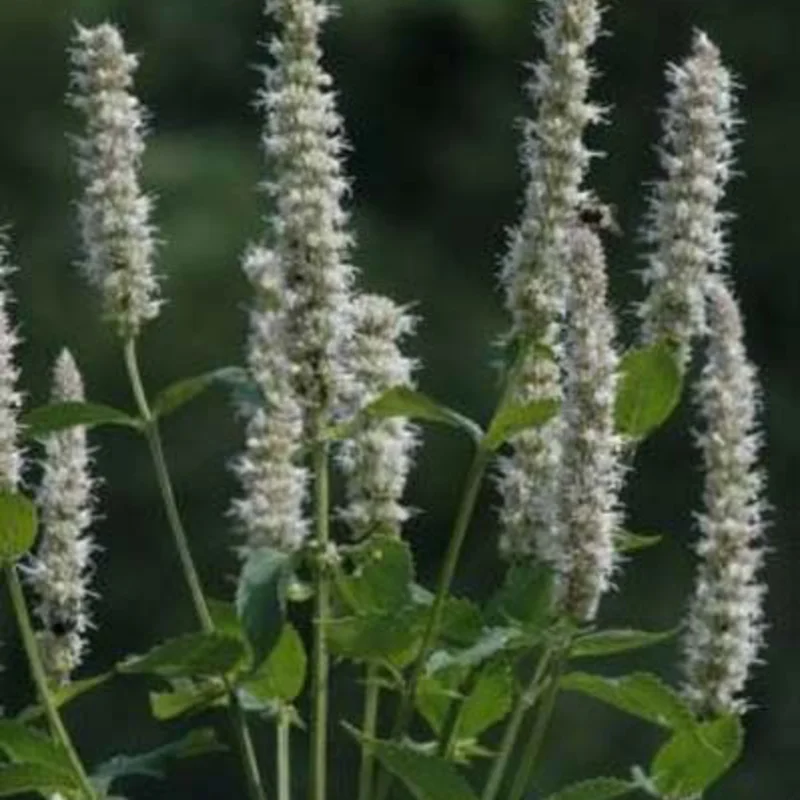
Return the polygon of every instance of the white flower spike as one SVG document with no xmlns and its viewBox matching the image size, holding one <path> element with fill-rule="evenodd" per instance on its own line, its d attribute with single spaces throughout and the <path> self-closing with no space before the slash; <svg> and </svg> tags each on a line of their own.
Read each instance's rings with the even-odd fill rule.
<svg viewBox="0 0 800 800">
<path fill-rule="evenodd" d="M 83 268 L 88 279 L 102 294 L 105 313 L 124 339 L 136 336 L 144 324 L 157 316 L 161 305 L 158 283 L 154 271 L 155 237 L 151 221 L 152 201 L 140 188 L 139 174 L 144 145 L 145 113 L 139 100 L 130 92 L 138 59 L 125 51 L 121 33 L 109 23 L 93 28 L 78 27 L 71 56 L 73 66 L 71 104 L 85 115 L 85 132 L 77 141 L 77 171 L 84 187 L 79 214 L 84 253 Z"/>
</svg>

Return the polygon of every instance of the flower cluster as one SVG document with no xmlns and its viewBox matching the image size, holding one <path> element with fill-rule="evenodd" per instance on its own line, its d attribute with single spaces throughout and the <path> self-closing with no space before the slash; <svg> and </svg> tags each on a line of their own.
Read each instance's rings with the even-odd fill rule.
<svg viewBox="0 0 800 800">
<path fill-rule="evenodd" d="M 705 331 L 705 283 L 707 275 L 718 271 L 727 258 L 723 227 L 728 216 L 718 209 L 731 173 L 736 119 L 731 75 L 721 62 L 719 50 L 703 32 L 695 33 L 691 56 L 681 65 L 672 65 L 667 72 L 671 90 L 664 116 L 664 132 L 659 157 L 666 176 L 657 183 L 651 199 L 650 215 L 644 236 L 653 249 L 643 278 L 651 293 L 639 309 L 646 343 L 668 336 L 677 343 L 684 367 L 690 358 L 690 340 Z"/>
<path fill-rule="evenodd" d="M 71 55 L 73 67 L 71 104 L 86 116 L 86 131 L 76 142 L 78 173 L 85 186 L 79 212 L 84 251 L 83 267 L 87 277 L 102 293 L 106 315 L 123 338 L 136 337 L 143 324 L 157 317 L 161 303 L 153 265 L 155 245 L 154 230 L 151 222 L 152 200 L 141 191 L 138 174 L 144 149 L 144 112 L 139 100 L 130 92 L 138 58 L 125 52 L 123 40 L 118 30 L 109 23 L 93 28 L 78 27 Z"/>
<path fill-rule="evenodd" d="M 588 126 L 602 119 L 602 109 L 587 99 L 593 72 L 587 54 L 600 32 L 601 15 L 596 0 L 547 0 L 540 29 L 545 58 L 535 66 L 529 92 L 537 114 L 526 125 L 522 162 L 528 183 L 521 221 L 513 234 L 501 276 L 512 321 L 512 335 L 525 353 L 513 391 L 515 400 L 522 403 L 561 398 L 561 374 L 559 360 L 571 234 L 579 211 L 590 195 L 582 186 L 593 154 L 583 141 Z M 541 428 L 515 436 L 512 455 L 501 462 L 499 486 L 503 501 L 501 513 L 503 530 L 502 549 L 509 557 L 534 554 L 553 565 L 561 559 L 558 532 L 558 479 L 561 456 L 562 422 L 557 418 Z"/>
<path fill-rule="evenodd" d="M 563 606 L 575 619 L 590 620 L 596 615 L 600 600 L 609 587 L 615 563 L 615 536 L 620 526 L 619 496 L 623 481 L 621 458 L 622 439 L 615 431 L 615 406 L 619 360 L 615 347 L 616 325 L 607 303 L 607 283 L 605 259 L 598 233 L 588 227 L 576 227 L 571 238 L 570 277 L 567 310 L 568 323 L 564 353 L 565 384 L 564 397 L 560 519 L 562 542 L 559 568 Z"/>
<path fill-rule="evenodd" d="M 22 396 L 16 388 L 20 370 L 15 365 L 14 351 L 19 342 L 14 325 L 9 314 L 11 299 L 3 283 L 12 269 L 9 264 L 4 239 L 0 237 L 0 488 L 11 492 L 18 487 L 23 466 L 23 459 L 18 442 L 20 432 L 19 413 L 22 402 Z"/>
<path fill-rule="evenodd" d="M 711 279 L 707 287 L 709 328 L 706 363 L 696 389 L 696 399 L 704 425 L 697 438 L 704 460 L 705 476 L 704 509 L 697 519 L 702 536 L 697 549 L 700 563 L 684 646 L 687 695 L 701 712 L 720 713 L 743 711 L 746 706 L 741 694 L 763 640 L 763 597 L 766 589 L 758 574 L 763 558 L 764 512 L 764 477 L 759 464 L 761 437 L 758 421 L 760 394 L 755 371 L 744 348 L 742 319 L 735 299 L 722 279 Z"/>
<path fill-rule="evenodd" d="M 346 481 L 348 504 L 340 513 L 355 536 L 361 537 L 379 528 L 397 532 L 409 516 L 409 511 L 401 502 L 417 439 L 416 428 L 402 417 L 376 420 L 366 420 L 356 433 L 340 447 L 337 460 Z M 351 373 L 348 404 L 351 414 L 356 414 L 387 390 L 397 387 L 415 388 L 412 376 L 414 362 L 402 354 L 398 343 L 413 331 L 415 319 L 387 297 L 364 294 L 356 297 L 352 311 L 354 317 L 353 336 L 347 361 Z"/>
<path fill-rule="evenodd" d="M 39 638 L 44 664 L 52 683 L 65 685 L 82 662 L 88 645 L 86 634 L 91 625 L 88 607 L 91 592 L 92 556 L 97 548 L 88 532 L 93 518 L 93 481 L 90 470 L 91 460 L 85 427 L 78 426 L 51 435 L 46 439 L 42 481 L 37 496 L 42 533 L 37 555 L 26 568 L 26 576 L 38 599 L 35 612 L 43 626 Z M 73 358 L 65 349 L 57 359 L 54 370 L 52 402 L 84 401 L 83 381 Z"/>
</svg>

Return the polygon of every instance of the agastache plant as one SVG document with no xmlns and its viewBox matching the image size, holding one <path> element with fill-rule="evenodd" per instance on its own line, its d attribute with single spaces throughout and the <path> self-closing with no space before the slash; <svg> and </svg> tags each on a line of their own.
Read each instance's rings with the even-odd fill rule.
<svg viewBox="0 0 800 800">
<path fill-rule="evenodd" d="M 99 289 L 129 377 L 134 412 L 87 400 L 74 358 L 65 350 L 57 362 L 51 403 L 24 412 L 5 243 L 0 243 L 0 558 L 36 694 L 35 704 L 0 720 L 0 795 L 31 790 L 54 800 L 107 800 L 140 796 L 128 777 L 159 777 L 172 758 L 211 757 L 225 747 L 214 723 L 224 712 L 242 772 L 229 794 L 257 799 L 361 800 L 522 800 L 533 793 L 551 800 L 602 800 L 638 794 L 669 800 L 698 800 L 733 766 L 742 751 L 750 671 L 763 658 L 766 489 L 760 425 L 761 395 L 733 285 L 723 195 L 734 165 L 735 83 L 708 35 L 695 31 L 687 59 L 670 67 L 657 179 L 644 228 L 647 264 L 634 341 L 626 346 L 611 297 L 606 237 L 615 226 L 590 179 L 590 128 L 612 114 L 593 100 L 592 46 L 605 31 L 596 0 L 546 0 L 537 26 L 542 52 L 526 89 L 529 104 L 520 153 L 526 193 L 498 277 L 510 323 L 502 337 L 507 360 L 493 413 L 484 425 L 423 393 L 424 369 L 405 349 L 418 321 L 411 306 L 358 287 L 344 129 L 320 37 L 336 7 L 320 0 L 267 0 L 271 32 L 257 105 L 262 115 L 264 217 L 261 234 L 241 251 L 249 291 L 243 363 L 178 380 L 150 398 L 140 374 L 136 345 L 161 310 L 153 204 L 141 178 L 146 115 L 132 83 L 137 62 L 115 26 L 78 27 L 69 50 L 72 78 L 69 99 L 84 128 L 73 140 L 80 193 L 81 272 Z M 143 653 L 100 658 L 87 641 L 93 603 L 91 429 L 106 425 L 144 438 L 150 450 L 165 517 L 195 614 L 195 626 Z M 605 627 L 603 600 L 636 565 L 636 552 L 659 541 L 629 531 L 623 492 L 640 444 L 665 424 L 680 401 L 684 382 L 693 384 L 692 420 L 704 479 L 703 505 L 696 515 L 696 578 L 685 618 L 663 633 Z M 236 585 L 227 600 L 209 597 L 191 550 L 204 533 L 185 530 L 159 426 L 210 386 L 231 387 L 244 441 L 229 467 L 238 485 L 228 507 L 229 539 Z M 613 776 L 584 779 L 578 764 L 561 791 L 541 792 L 542 761 L 562 690 L 590 696 L 658 727 L 662 737 L 650 764 Z M 183 718 L 191 732 L 153 752 L 85 765 L 61 717 L 61 706 L 108 682 L 142 675 L 155 683 L 149 706 L 158 722 Z M 468 436 L 473 447 L 438 578 L 430 588 L 416 571 L 407 522 L 418 512 L 406 493 L 426 424 Z M 674 688 L 656 674 L 586 670 L 577 659 L 612 655 L 674 640 L 679 629 L 682 683 Z M 491 536 L 506 574 L 482 603 L 454 593 L 466 539 Z M 360 718 L 332 719 L 328 705 L 333 691 L 364 691 Z M 496 525 L 472 530 L 484 484 L 497 488 Z M 42 448 L 42 477 L 32 498 L 25 467 Z M 358 776 L 329 775 L 329 767 L 358 752 Z M 290 739 L 295 728 L 307 739 L 302 762 Z"/>
</svg>

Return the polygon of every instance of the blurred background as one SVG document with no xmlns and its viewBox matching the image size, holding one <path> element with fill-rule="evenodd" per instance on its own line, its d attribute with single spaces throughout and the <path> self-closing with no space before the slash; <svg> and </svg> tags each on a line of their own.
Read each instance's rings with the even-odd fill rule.
<svg viewBox="0 0 800 800">
<path fill-rule="evenodd" d="M 9 224 L 18 271 L 11 279 L 20 331 L 24 387 L 31 406 L 46 401 L 50 365 L 62 345 L 72 348 L 84 371 L 91 399 L 131 407 L 118 342 L 98 318 L 99 304 L 73 267 L 78 255 L 69 136 L 78 122 L 65 105 L 67 48 L 75 19 L 89 25 L 108 18 L 125 29 L 130 48 L 143 54 L 137 87 L 153 118 L 144 183 L 158 198 L 163 288 L 168 305 L 140 342 L 146 382 L 152 391 L 178 378 L 241 361 L 248 290 L 238 265 L 244 246 L 259 234 L 260 122 L 252 107 L 266 30 L 260 0 L 3 0 L 0 4 L 0 221 Z M 423 390 L 482 420 L 490 413 L 497 391 L 494 342 L 506 326 L 495 270 L 521 197 L 516 120 L 525 112 L 525 64 L 539 55 L 533 32 L 536 0 L 346 0 L 325 41 L 353 148 L 349 165 L 362 285 L 414 305 L 422 320 L 415 347 Z M 594 165 L 594 186 L 616 206 L 625 237 L 609 242 L 614 296 L 627 342 L 635 335 L 631 306 L 641 295 L 636 231 L 644 208 L 643 185 L 657 174 L 654 151 L 665 63 L 686 53 L 694 25 L 707 29 L 742 82 L 740 172 L 728 205 L 737 212 L 732 267 L 748 321 L 749 345 L 765 385 L 765 419 L 772 519 L 769 562 L 769 650 L 752 683 L 746 758 L 710 798 L 782 800 L 800 796 L 800 664 L 797 577 L 800 549 L 792 471 L 800 466 L 800 369 L 793 353 L 800 329 L 799 229 L 793 214 L 800 177 L 799 47 L 791 44 L 800 24 L 796 0 L 651 0 L 609 3 L 608 30 L 595 53 L 603 74 L 594 95 L 612 107 L 611 124 L 593 134 L 593 145 L 609 154 Z M 170 542 L 145 447 L 124 431 L 104 430 L 93 435 L 102 476 L 95 636 L 85 676 L 107 669 L 125 653 L 144 651 L 159 638 L 191 630 L 195 623 Z M 629 492 L 630 529 L 665 534 L 664 544 L 635 558 L 604 608 L 604 620 L 659 630 L 681 621 L 692 582 L 692 511 L 699 503 L 700 476 L 691 438 L 692 416 L 686 402 L 674 420 L 641 450 Z M 242 439 L 225 396 L 208 394 L 165 423 L 168 457 L 201 572 L 212 596 L 231 598 L 237 569 L 226 511 L 236 487 L 227 468 Z M 647 761 L 659 739 L 649 728 L 592 702 L 564 696 L 539 783 L 549 791 L 568 778 L 589 777 Z M 147 716 L 147 680 L 120 679 L 70 707 L 66 716 L 89 763 L 155 746 L 177 735 L 186 724 L 160 725 Z M 409 493 L 419 512 L 408 529 L 422 579 L 430 583 L 442 556 L 468 450 L 456 433 L 430 429 Z M 125 794 L 139 798 L 225 798 L 239 795 L 236 756 L 222 755 L 178 765 L 163 782 L 132 781 Z M 496 558 L 495 496 L 489 486 L 482 497 L 459 579 L 459 591 L 485 597 L 503 572 Z M 31 693 L 4 591 L 0 599 L 0 697 L 10 713 L 30 701 Z M 605 661 L 598 669 L 648 668 L 677 680 L 675 644 L 632 658 Z M 345 735 L 336 736 L 333 798 L 350 794 L 356 753 Z M 334 694 L 336 719 L 357 719 L 360 688 L 339 669 Z M 273 747 L 269 724 L 257 731 L 267 773 Z"/>
</svg>

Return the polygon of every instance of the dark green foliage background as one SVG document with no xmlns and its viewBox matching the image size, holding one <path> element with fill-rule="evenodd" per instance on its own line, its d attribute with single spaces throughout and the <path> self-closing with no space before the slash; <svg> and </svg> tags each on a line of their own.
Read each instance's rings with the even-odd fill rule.
<svg viewBox="0 0 800 800">
<path fill-rule="evenodd" d="M 76 120 L 62 102 L 67 86 L 65 49 L 75 18 L 89 24 L 108 18 L 124 26 L 132 48 L 144 54 L 138 87 L 154 118 L 145 182 L 158 198 L 163 288 L 168 304 L 140 343 L 150 389 L 195 372 L 241 361 L 248 288 L 237 265 L 243 246 L 259 232 L 259 119 L 250 104 L 260 79 L 251 66 L 264 59 L 255 39 L 264 35 L 260 0 L 4 0 L 0 6 L 0 219 L 12 225 L 24 384 L 31 405 L 46 399 L 48 366 L 65 343 L 83 364 L 91 398 L 130 408 L 118 344 L 97 318 L 98 303 L 71 266 L 78 254 L 74 220 L 75 184 L 65 132 L 76 130 Z M 422 388 L 458 409 L 485 419 L 496 393 L 493 343 L 506 325 L 494 274 L 508 224 L 515 220 L 520 194 L 515 121 L 524 111 L 522 64 L 537 56 L 531 24 L 536 4 L 530 0 L 347 0 L 326 42 L 351 140 L 354 217 L 364 286 L 414 304 L 422 320 L 416 345 Z M 772 506 L 768 662 L 753 680 L 746 759 L 713 797 L 786 800 L 800 794 L 800 694 L 795 677 L 800 666 L 796 569 L 800 561 L 795 484 L 800 448 L 800 378 L 795 351 L 800 319 L 800 274 L 795 263 L 798 239 L 793 207 L 800 176 L 800 101 L 794 77 L 800 73 L 800 51 L 792 42 L 800 23 L 796 0 L 632 0 L 612 3 L 607 22 L 613 32 L 596 50 L 603 73 L 596 95 L 613 106 L 612 125 L 594 134 L 594 144 L 609 154 L 595 165 L 594 180 L 604 198 L 617 204 L 625 239 L 610 241 L 614 294 L 628 342 L 633 332 L 632 305 L 639 296 L 636 229 L 643 210 L 643 182 L 655 176 L 654 142 L 663 95 L 662 65 L 686 52 L 693 24 L 707 28 L 742 81 L 741 179 L 733 187 L 730 205 L 739 215 L 733 235 L 735 276 L 747 316 L 750 348 L 764 379 L 766 435 Z M 96 629 L 88 673 L 106 669 L 124 653 L 146 650 L 156 638 L 191 630 L 194 622 L 167 532 L 144 445 L 125 431 L 110 430 L 95 436 L 102 483 Z M 685 402 L 677 419 L 643 448 L 629 493 L 632 530 L 667 534 L 665 545 L 641 555 L 620 576 L 620 591 L 604 605 L 605 618 L 651 628 L 672 627 L 682 616 L 692 577 L 692 517 L 699 495 L 699 469 L 691 445 L 691 409 Z M 208 395 L 165 424 L 168 454 L 202 574 L 213 595 L 231 597 L 237 568 L 226 510 L 235 487 L 226 468 L 242 436 L 223 397 Z M 563 697 L 541 779 L 543 787 L 647 761 L 655 743 L 649 729 L 587 700 Z M 127 677 L 75 705 L 66 715 L 89 762 L 155 745 L 182 729 L 161 728 L 146 715 L 146 681 Z M 430 431 L 410 493 L 419 513 L 407 530 L 428 581 L 440 560 L 467 452 L 457 433 Z M 223 798 L 239 778 L 234 757 L 216 756 L 176 769 L 164 784 L 133 783 L 131 796 Z M 484 595 L 498 578 L 492 492 L 485 490 L 458 583 L 461 590 Z M 2 702 L 11 712 L 29 700 L 30 692 L 4 592 L 2 599 Z M 333 797 L 349 795 L 355 750 L 344 734 L 336 736 Z M 357 688 L 340 669 L 334 694 L 336 717 L 354 720 L 359 712 Z M 677 679 L 673 645 L 602 669 L 617 672 L 629 664 L 657 668 Z M 259 740 L 269 762 L 273 736 L 266 725 Z"/>
</svg>

